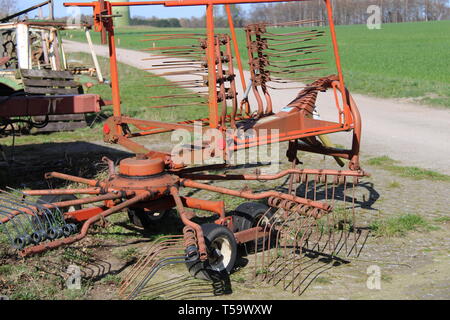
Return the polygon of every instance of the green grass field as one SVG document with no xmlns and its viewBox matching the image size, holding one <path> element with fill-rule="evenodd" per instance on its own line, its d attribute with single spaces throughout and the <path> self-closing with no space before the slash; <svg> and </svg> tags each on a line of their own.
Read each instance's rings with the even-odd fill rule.
<svg viewBox="0 0 450 320">
<path fill-rule="evenodd" d="M 450 25 L 450 21 L 437 21 L 433 22 L 402 23 L 398 24 L 383 24 L 381 30 L 370 30 L 364 25 L 337 26 L 337 34 L 346 83 L 351 91 L 380 97 L 409 98 L 413 101 L 432 105 L 450 107 L 450 69 L 449 58 L 450 38 L 448 32 Z M 129 27 L 116 29 L 116 36 L 120 41 L 120 47 L 135 49 L 142 49 L 150 47 L 152 43 L 139 41 L 145 39 L 145 34 L 205 32 L 203 29 L 159 29 L 148 27 Z M 247 67 L 247 57 L 243 29 L 238 29 L 237 34 L 244 66 Z M 72 40 L 84 41 L 83 33 L 72 33 Z M 332 61 L 332 55 L 330 50 L 324 57 Z M 99 43 L 99 34 L 95 33 L 93 37 L 95 42 Z M 296 28 L 285 28 L 286 32 L 291 32 Z M 227 29 L 217 29 L 216 32 L 227 32 Z M 186 39 L 185 44 L 191 42 Z M 184 43 L 179 41 L 175 45 Z"/>
</svg>

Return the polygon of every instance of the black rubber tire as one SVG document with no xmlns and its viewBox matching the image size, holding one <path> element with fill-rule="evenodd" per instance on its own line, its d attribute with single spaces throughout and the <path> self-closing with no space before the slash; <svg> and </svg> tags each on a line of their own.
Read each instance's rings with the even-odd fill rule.
<svg viewBox="0 0 450 320">
<path fill-rule="evenodd" d="M 256 202 L 246 202 L 241 204 L 232 212 L 233 220 L 233 232 L 244 231 L 257 226 L 261 217 L 265 214 L 268 219 L 272 218 L 273 211 L 266 212 L 269 210 L 269 206 L 262 203 Z M 255 248 L 255 242 L 256 241 L 252 240 L 245 243 L 245 247 L 248 252 L 253 252 Z M 264 239 L 260 238 L 258 241 L 258 248 L 262 248 Z"/>
<path fill-rule="evenodd" d="M 66 195 L 46 195 L 42 196 L 39 198 L 37 203 L 40 204 L 51 203 L 67 201 L 75 200 L 79 199 L 74 195 L 68 194 Z M 72 207 L 75 210 L 81 210 L 81 205 L 76 205 L 74 206 L 62 208 L 60 209 L 62 213 L 68 212 Z"/>
<path fill-rule="evenodd" d="M 152 212 L 147 212 L 143 209 L 137 208 L 130 208 L 127 210 L 130 221 L 130 222 L 136 226 L 143 228 L 147 228 L 151 225 L 161 221 L 169 214 L 170 210 L 165 210 L 160 212 L 160 215 L 157 219 Z"/>
<path fill-rule="evenodd" d="M 256 227 L 260 219 L 269 209 L 267 205 L 257 202 L 246 202 L 239 205 L 232 213 L 233 217 L 233 231 L 235 232 L 247 230 L 253 227 Z M 265 216 L 269 218 L 273 215 L 273 212 L 270 212 Z"/>
<path fill-rule="evenodd" d="M 187 262 L 186 265 L 191 275 L 198 279 L 213 281 L 219 280 L 226 276 L 231 272 L 235 265 L 237 256 L 237 244 L 234 235 L 227 227 L 211 223 L 201 225 L 204 237 L 208 255 L 208 259 L 203 262 L 199 260 L 192 262 Z M 227 261 L 225 265 L 215 262 L 215 248 L 222 241 L 227 241 L 229 252 L 227 255 Z"/>
</svg>

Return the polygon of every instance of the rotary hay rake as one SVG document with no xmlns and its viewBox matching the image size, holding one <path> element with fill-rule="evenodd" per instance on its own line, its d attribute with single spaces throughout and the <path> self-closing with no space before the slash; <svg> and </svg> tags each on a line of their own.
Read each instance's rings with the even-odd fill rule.
<svg viewBox="0 0 450 320">
<path fill-rule="evenodd" d="M 145 293 L 166 298 L 190 298 L 207 296 L 211 293 L 202 281 L 189 277 L 173 277 L 162 282 L 155 282 L 157 272 L 164 267 L 183 263 L 195 278 L 212 281 L 215 295 L 227 293 L 225 280 L 235 265 L 238 245 L 245 245 L 248 251 L 254 254 L 254 278 L 256 282 L 264 281 L 301 294 L 313 257 L 321 257 L 332 261 L 347 262 L 346 257 L 359 254 L 363 235 L 356 222 L 358 202 L 355 192 L 360 178 L 368 175 L 359 167 L 359 151 L 361 135 L 361 119 L 355 102 L 344 85 L 332 15 L 331 1 L 325 0 L 330 41 L 333 47 L 335 75 L 323 75 L 326 63 L 320 53 L 325 52 L 323 22 L 311 20 L 272 25 L 263 22 L 245 27 L 251 80 L 246 83 L 229 5 L 237 3 L 279 2 L 258 0 L 181 0 L 173 1 L 112 3 L 105 1 L 64 4 L 93 7 L 96 31 L 102 32 L 102 41 L 109 44 L 111 80 L 114 115 L 104 123 L 104 141 L 119 144 L 135 153 L 135 157 L 123 159 L 117 168 L 111 159 L 103 158 L 108 165 L 108 176 L 102 180 L 88 179 L 56 172 L 46 173 L 46 179 L 55 178 L 86 185 L 76 189 L 55 189 L 2 192 L 0 196 L 0 228 L 23 257 L 79 241 L 86 237 L 91 226 L 103 222 L 109 216 L 127 209 L 134 222 L 156 221 L 169 209 L 175 208 L 184 226 L 182 234 L 162 237 L 149 246 L 123 278 L 119 291 L 120 297 L 134 299 Z M 206 33 L 150 34 L 143 41 L 152 42 L 149 70 L 174 82 L 146 85 L 146 90 L 151 91 L 158 87 L 180 87 L 191 90 L 181 95 L 152 96 L 148 99 L 168 100 L 167 104 L 150 105 L 151 108 L 199 107 L 208 114 L 202 118 L 172 123 L 126 117 L 121 111 L 113 22 L 113 6 L 157 5 L 169 7 L 206 6 Z M 212 174 L 207 171 L 233 168 L 228 163 L 233 152 L 288 141 L 287 158 L 292 168 L 273 174 Z M 132 139 L 180 129 L 191 133 L 199 129 L 203 136 L 212 128 L 219 134 L 199 144 L 185 145 L 179 152 L 185 155 L 181 160 L 174 154 L 149 149 Z M 331 156 L 343 167 L 342 159 L 348 159 L 348 170 L 317 169 L 299 169 L 298 150 Z M 253 181 L 266 182 L 285 178 L 288 185 L 285 189 L 254 192 L 246 188 L 238 190 L 200 181 Z M 339 119 L 335 122 L 321 120 L 317 117 L 316 102 L 318 93 L 332 89 Z M 182 195 L 184 191 L 205 191 L 249 200 L 233 210 L 227 209 L 223 201 L 201 199 Z M 215 34 L 213 5 L 225 5 L 229 20 L 230 34 Z M 278 106 L 271 96 L 271 90 L 282 90 L 293 86 L 302 88 L 291 103 L 274 112 Z M 324 134 L 350 132 L 352 139 L 351 149 L 333 148 Z M 199 224 L 193 221 L 197 209 L 217 216 L 213 223 Z M 218 158 L 223 162 L 214 164 L 192 165 L 192 160 L 199 151 L 203 160 Z M 234 64 L 238 67 L 243 95 L 239 103 Z M 40 202 L 29 200 L 30 196 L 44 196 Z M 256 99 L 256 107 L 250 99 L 251 91 Z M 295 32 L 284 27 L 299 27 Z M 182 42 L 178 47 L 172 44 L 177 40 Z"/>
</svg>

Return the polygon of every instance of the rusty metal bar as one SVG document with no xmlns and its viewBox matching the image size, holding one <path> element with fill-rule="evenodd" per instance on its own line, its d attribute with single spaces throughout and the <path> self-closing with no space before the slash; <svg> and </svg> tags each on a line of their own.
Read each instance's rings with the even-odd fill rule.
<svg viewBox="0 0 450 320">
<path fill-rule="evenodd" d="M 258 193 L 254 193 L 250 191 L 243 190 L 239 191 L 217 186 L 212 186 L 207 184 L 199 183 L 191 180 L 183 179 L 179 179 L 182 186 L 193 188 L 206 190 L 214 192 L 226 194 L 239 197 L 253 200 L 264 199 L 271 197 L 276 197 L 292 201 L 321 209 L 327 211 L 331 210 L 331 206 L 325 203 L 314 201 L 299 197 L 278 192 L 274 191 L 267 191 Z"/>
<path fill-rule="evenodd" d="M 97 215 L 90 218 L 84 223 L 80 232 L 80 233 L 74 236 L 57 240 L 27 248 L 21 251 L 20 256 L 26 256 L 44 251 L 45 250 L 55 248 L 64 245 L 70 244 L 80 240 L 85 237 L 90 226 L 101 219 L 130 206 L 138 202 L 143 201 L 149 197 L 151 193 L 143 192 L 138 194 L 132 198 L 110 208 Z"/>
<path fill-rule="evenodd" d="M 322 175 L 345 176 L 359 177 L 370 176 L 369 174 L 361 170 L 356 171 L 350 170 L 342 170 L 320 169 L 288 169 L 280 172 L 276 174 L 271 175 L 267 175 L 261 174 L 262 175 L 238 174 L 231 175 L 229 174 L 198 174 L 182 173 L 178 176 L 188 179 L 203 180 L 274 180 L 279 179 L 287 175 L 292 174 L 305 175 L 309 174 Z"/>
</svg>

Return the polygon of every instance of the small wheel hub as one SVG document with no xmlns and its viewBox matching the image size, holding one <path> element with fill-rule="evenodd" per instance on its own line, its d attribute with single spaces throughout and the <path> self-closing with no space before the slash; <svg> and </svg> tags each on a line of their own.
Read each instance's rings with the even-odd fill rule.
<svg viewBox="0 0 450 320">
<path fill-rule="evenodd" d="M 229 263 L 231 259 L 232 251 L 231 245 L 229 241 L 226 237 L 220 237 L 215 239 L 211 246 L 211 250 L 209 258 L 209 262 L 213 270 L 219 271 L 224 270 Z"/>
</svg>

